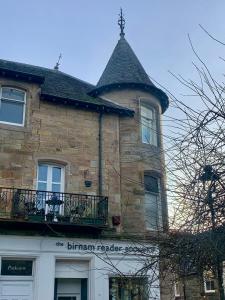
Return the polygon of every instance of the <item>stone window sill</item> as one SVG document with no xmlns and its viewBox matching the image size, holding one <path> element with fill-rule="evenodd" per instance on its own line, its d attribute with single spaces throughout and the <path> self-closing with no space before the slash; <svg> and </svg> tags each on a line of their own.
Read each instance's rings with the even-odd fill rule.
<svg viewBox="0 0 225 300">
<path fill-rule="evenodd" d="M 26 132 L 31 132 L 31 130 L 26 127 L 22 126 L 13 125 L 0 123 L 0 131 L 1 129 L 11 131 Z"/>
</svg>

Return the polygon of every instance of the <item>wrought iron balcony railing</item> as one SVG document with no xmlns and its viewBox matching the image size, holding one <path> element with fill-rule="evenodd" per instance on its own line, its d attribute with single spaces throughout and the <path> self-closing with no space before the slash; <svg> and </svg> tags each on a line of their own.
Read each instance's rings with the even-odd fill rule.
<svg viewBox="0 0 225 300">
<path fill-rule="evenodd" d="M 47 222 L 84 225 L 82 224 L 91 225 L 97 225 L 99 226 L 106 225 L 108 214 L 108 197 L 89 195 L 53 192 L 34 190 L 11 188 L 6 188 L 0 187 L 0 218 L 7 218 L 21 220 L 26 220 L 32 222 Z"/>
</svg>

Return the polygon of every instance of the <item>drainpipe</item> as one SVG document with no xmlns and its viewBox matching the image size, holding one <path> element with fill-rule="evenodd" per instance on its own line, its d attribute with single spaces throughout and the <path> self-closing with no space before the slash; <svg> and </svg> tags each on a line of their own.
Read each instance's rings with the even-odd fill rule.
<svg viewBox="0 0 225 300">
<path fill-rule="evenodd" d="M 102 128 L 103 114 L 101 111 L 99 114 L 99 150 L 98 148 L 99 152 L 99 175 L 98 173 L 99 181 L 99 186 L 98 184 L 99 189 L 98 192 L 99 196 L 102 196 L 102 187 L 103 183 L 102 168 L 102 162 L 103 152 L 102 154 L 103 146 L 103 139 Z"/>
</svg>

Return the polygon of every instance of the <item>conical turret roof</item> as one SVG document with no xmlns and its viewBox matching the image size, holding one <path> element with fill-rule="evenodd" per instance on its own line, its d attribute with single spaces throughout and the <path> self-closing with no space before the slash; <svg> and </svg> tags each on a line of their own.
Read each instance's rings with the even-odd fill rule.
<svg viewBox="0 0 225 300">
<path fill-rule="evenodd" d="M 163 112 L 167 109 L 168 105 L 168 98 L 166 94 L 155 86 L 151 81 L 137 57 L 129 44 L 126 40 L 123 35 L 122 35 L 115 48 L 97 84 L 95 89 L 90 92 L 91 96 L 96 96 L 113 89 L 124 88 L 137 88 L 142 90 L 149 91 L 159 99 L 162 107 Z"/>
<path fill-rule="evenodd" d="M 100 78 L 97 85 L 97 88 L 108 85 L 112 84 L 129 83 L 138 83 L 150 85 L 153 85 L 145 71 L 134 52 L 124 37 L 122 37 L 118 42 L 101 77 Z"/>
</svg>

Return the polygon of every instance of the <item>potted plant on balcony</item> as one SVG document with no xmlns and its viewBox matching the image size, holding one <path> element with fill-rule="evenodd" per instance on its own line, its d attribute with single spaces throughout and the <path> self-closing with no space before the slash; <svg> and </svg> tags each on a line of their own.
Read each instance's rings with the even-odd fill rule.
<svg viewBox="0 0 225 300">
<path fill-rule="evenodd" d="M 15 189 L 13 192 L 12 205 L 12 214 L 13 218 L 18 219 L 16 220 L 21 220 L 21 221 L 25 220 L 26 215 L 25 210 L 25 195 L 23 191 L 24 190 L 19 189 Z"/>
<path fill-rule="evenodd" d="M 91 225 L 95 224 L 96 219 L 95 221 L 94 211 L 94 207 L 92 206 L 88 203 L 85 207 L 85 209 L 82 216 L 81 221 L 81 223 L 87 225 Z"/>
<path fill-rule="evenodd" d="M 57 215 L 57 221 L 60 222 L 65 223 L 69 223 L 70 221 L 70 217 L 65 215 Z"/>
<path fill-rule="evenodd" d="M 33 213 L 28 215 L 28 220 L 37 222 L 41 222 L 44 221 L 45 211 L 43 208 L 38 210 L 37 210 Z"/>
<path fill-rule="evenodd" d="M 54 217 L 55 217 L 53 212 L 50 212 L 46 214 L 46 221 L 49 222 L 53 222 L 54 221 Z"/>
</svg>

